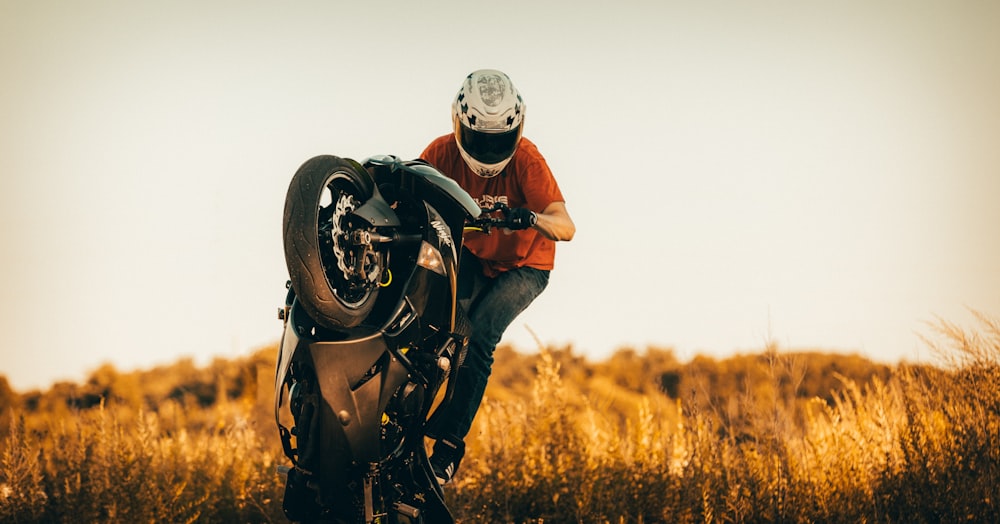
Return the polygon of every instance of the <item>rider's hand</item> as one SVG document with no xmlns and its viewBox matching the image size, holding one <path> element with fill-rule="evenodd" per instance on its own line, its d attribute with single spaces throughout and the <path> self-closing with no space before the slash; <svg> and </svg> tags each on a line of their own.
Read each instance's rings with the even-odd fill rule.
<svg viewBox="0 0 1000 524">
<path fill-rule="evenodd" d="M 531 210 L 524 208 L 513 208 L 508 211 L 506 216 L 507 220 L 507 227 L 512 230 L 521 230 L 529 228 L 535 225 L 537 221 L 537 215 Z"/>
</svg>

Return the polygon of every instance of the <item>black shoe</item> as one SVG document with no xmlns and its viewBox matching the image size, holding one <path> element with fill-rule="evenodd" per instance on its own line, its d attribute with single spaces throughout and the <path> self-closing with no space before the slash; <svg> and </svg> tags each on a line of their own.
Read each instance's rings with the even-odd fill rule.
<svg viewBox="0 0 1000 524">
<path fill-rule="evenodd" d="M 454 477 L 465 451 L 465 443 L 460 441 L 456 443 L 443 439 L 439 439 L 435 443 L 430 461 L 433 472 L 439 484 L 443 486 L 449 483 Z"/>
</svg>

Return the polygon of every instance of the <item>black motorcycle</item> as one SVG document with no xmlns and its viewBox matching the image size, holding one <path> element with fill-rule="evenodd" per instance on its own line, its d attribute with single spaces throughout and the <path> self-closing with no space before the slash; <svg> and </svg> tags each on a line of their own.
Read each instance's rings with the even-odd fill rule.
<svg viewBox="0 0 1000 524">
<path fill-rule="evenodd" d="M 505 222 L 502 206 L 484 210 L 455 182 L 425 163 L 381 155 L 361 162 L 333 156 L 317 156 L 304 163 L 292 178 L 285 201 L 283 228 L 284 253 L 290 280 L 285 304 L 278 316 L 285 322 L 275 379 L 275 415 L 284 452 L 293 465 L 278 468 L 287 475 L 283 507 L 287 517 L 293 521 L 356 524 L 447 524 L 453 522 L 426 455 L 425 437 L 441 407 L 451 400 L 456 369 L 461 365 L 469 333 L 468 322 L 456 299 L 456 281 L 464 232 L 468 227 L 486 231 Z"/>
</svg>

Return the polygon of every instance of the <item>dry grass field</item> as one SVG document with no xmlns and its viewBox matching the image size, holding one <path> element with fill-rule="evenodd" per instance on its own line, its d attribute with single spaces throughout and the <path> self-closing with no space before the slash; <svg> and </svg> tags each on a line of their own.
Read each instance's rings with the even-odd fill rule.
<svg viewBox="0 0 1000 524">
<path fill-rule="evenodd" d="M 774 347 L 720 361 L 702 357 L 681 364 L 669 350 L 620 351 L 605 362 L 591 363 L 564 349 L 552 348 L 530 356 L 499 348 L 494 377 L 470 438 L 470 451 L 456 480 L 447 490 L 450 507 L 462 523 L 854 522 L 883 523 L 1000 522 L 1000 323 L 976 313 L 970 328 L 940 320 L 925 340 L 942 362 L 937 366 L 879 365 L 857 357 L 781 351 Z M 238 361 L 218 361 L 202 369 L 185 360 L 167 368 L 123 373 L 104 365 L 84 384 L 58 384 L 46 392 L 14 392 L 0 379 L 0 522 L 284 522 L 280 507 L 282 485 L 274 467 L 285 462 L 268 411 L 274 347 Z"/>
</svg>

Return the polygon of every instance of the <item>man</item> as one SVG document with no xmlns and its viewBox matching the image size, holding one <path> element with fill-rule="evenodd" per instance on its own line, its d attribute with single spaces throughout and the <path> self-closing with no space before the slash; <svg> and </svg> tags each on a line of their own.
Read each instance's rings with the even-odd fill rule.
<svg viewBox="0 0 1000 524">
<path fill-rule="evenodd" d="M 424 151 L 421 157 L 458 183 L 484 208 L 499 202 L 509 206 L 508 227 L 496 229 L 490 235 L 473 232 L 466 234 L 459 273 L 458 297 L 469 318 L 472 327 L 467 356 L 459 371 L 453 400 L 431 433 L 436 440 L 430 462 L 441 485 L 450 482 L 464 454 L 464 441 L 481 402 L 491 370 L 494 350 L 507 327 L 546 287 L 554 261 L 555 242 L 572 240 L 576 228 L 567 211 L 561 191 L 546 162 L 534 144 L 522 135 L 525 111 L 523 100 L 507 75 L 497 70 L 478 70 L 467 76 L 453 104 L 453 133 L 437 138 Z"/>
</svg>

